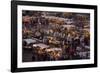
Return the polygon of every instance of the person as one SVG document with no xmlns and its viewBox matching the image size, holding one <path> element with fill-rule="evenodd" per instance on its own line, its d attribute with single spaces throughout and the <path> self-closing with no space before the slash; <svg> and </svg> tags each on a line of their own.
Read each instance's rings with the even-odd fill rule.
<svg viewBox="0 0 100 73">
<path fill-rule="evenodd" d="M 68 59 L 73 59 L 75 53 L 75 49 L 73 48 L 69 45 L 66 49 L 66 52 Z"/>
<path fill-rule="evenodd" d="M 38 45 L 37 47 L 33 47 L 32 52 L 33 56 L 32 54 L 32 61 L 37 61 L 38 59 L 38 55 L 37 57 L 38 52 L 37 48 L 39 48 Z"/>
</svg>

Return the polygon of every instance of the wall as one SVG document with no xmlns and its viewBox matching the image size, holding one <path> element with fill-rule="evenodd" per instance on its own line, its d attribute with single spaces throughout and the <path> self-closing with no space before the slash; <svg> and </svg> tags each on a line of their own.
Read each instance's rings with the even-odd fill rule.
<svg viewBox="0 0 100 73">
<path fill-rule="evenodd" d="M 10 41 L 11 40 L 10 37 L 11 32 L 10 29 L 11 29 L 10 24 L 10 16 L 11 18 L 10 9 L 10 0 L 0 0 L 0 26 L 1 24 L 0 29 L 0 73 L 10 73 L 10 56 L 11 52 L 9 51 L 11 51 L 10 44 L 11 46 Z M 35 1 L 41 1 L 52 2 L 67 3 L 81 4 L 85 4 L 98 5 L 98 13 L 100 13 L 100 7 L 99 3 L 100 5 L 100 0 L 32 0 Z M 96 73 L 100 73 L 100 66 L 97 68 L 92 68 L 78 69 L 63 70 L 50 71 L 46 71 L 38 72 L 36 73 L 53 73 L 51 72 L 60 73 L 65 73 L 63 72 L 70 73 L 93 73 L 91 72 Z M 98 30 L 99 32 L 100 30 L 100 25 L 98 25 Z M 98 51 L 100 51 L 100 46 L 98 46 Z M 100 34 L 98 34 L 98 37 L 100 37 Z M 98 61 L 100 61 L 100 57 L 98 59 Z M 99 42 L 98 43 L 100 42 L 100 38 L 98 40 Z M 98 24 L 100 23 L 100 22 L 99 20 Z M 100 14 L 97 15 L 100 16 Z M 100 19 L 100 17 L 97 18 Z M 98 54 L 99 55 L 100 55 L 100 53 Z M 28 71 L 27 73 L 29 73 Z M 32 73 L 31 71 L 30 73 Z M 100 62 L 99 63 L 100 65 Z"/>
</svg>

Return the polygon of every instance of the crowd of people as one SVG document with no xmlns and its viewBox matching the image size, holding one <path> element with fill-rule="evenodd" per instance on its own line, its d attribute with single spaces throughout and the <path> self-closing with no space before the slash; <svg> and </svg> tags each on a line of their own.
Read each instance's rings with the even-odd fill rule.
<svg viewBox="0 0 100 73">
<path fill-rule="evenodd" d="M 36 42 L 28 44 L 27 43 L 26 41 L 23 41 L 23 51 L 26 47 L 30 46 L 32 50 L 33 55 L 32 56 L 32 61 L 44 61 L 61 60 L 67 60 L 84 59 L 89 59 L 90 57 L 90 29 L 89 24 L 90 26 L 89 19 L 89 14 L 75 13 L 70 13 L 56 12 L 52 12 L 34 11 L 23 11 L 23 30 L 22 28 L 23 35 L 23 40 L 26 39 L 34 39 Z M 41 47 L 44 45 L 46 45 L 45 47 Z M 42 42 L 42 45 L 38 45 L 41 44 Z"/>
</svg>

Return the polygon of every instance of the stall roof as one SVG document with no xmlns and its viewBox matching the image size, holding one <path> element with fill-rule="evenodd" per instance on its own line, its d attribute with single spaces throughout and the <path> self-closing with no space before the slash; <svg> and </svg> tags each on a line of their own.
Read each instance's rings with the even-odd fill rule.
<svg viewBox="0 0 100 73">
<path fill-rule="evenodd" d="M 62 51 L 62 49 L 60 48 L 51 48 L 49 49 L 45 50 L 47 51 Z"/>
<path fill-rule="evenodd" d="M 28 44 L 32 43 L 35 43 L 37 41 L 33 39 L 24 39 L 24 42 L 25 40 Z"/>
<path fill-rule="evenodd" d="M 75 27 L 75 25 L 62 25 L 63 27 L 68 28 Z"/>
<path fill-rule="evenodd" d="M 37 43 L 39 44 L 33 44 L 34 47 L 38 46 L 42 48 L 48 48 L 49 46 L 45 44 L 41 43 Z"/>
</svg>

